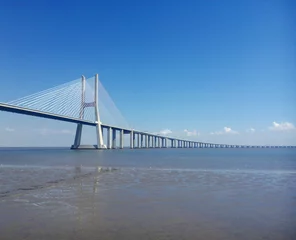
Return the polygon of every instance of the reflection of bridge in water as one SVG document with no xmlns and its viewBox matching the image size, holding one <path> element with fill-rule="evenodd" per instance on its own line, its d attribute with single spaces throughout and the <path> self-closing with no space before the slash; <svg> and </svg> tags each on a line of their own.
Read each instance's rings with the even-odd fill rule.
<svg viewBox="0 0 296 240">
<path fill-rule="evenodd" d="M 76 133 L 72 149 L 112 149 L 124 147 L 124 135 L 129 135 L 129 144 L 130 148 L 295 148 L 296 146 L 272 146 L 238 145 L 209 143 L 177 138 L 150 133 L 132 129 L 128 126 L 101 83 L 99 81 L 97 74 L 94 78 L 86 79 L 82 75 L 82 78 L 41 92 L 6 103 L 0 103 L 0 110 L 10 112 L 62 121 L 69 122 L 77 124 Z M 96 127 L 96 145 L 81 145 L 81 138 L 83 125 Z M 107 144 L 104 143 L 103 134 L 107 133 Z M 103 116 L 109 116 L 109 119 L 101 120 L 102 112 L 104 112 Z M 100 97 L 109 100 L 108 102 L 100 101 Z M 120 121 L 120 125 L 113 120 L 115 119 Z M 119 145 L 116 139 L 119 134 Z"/>
</svg>

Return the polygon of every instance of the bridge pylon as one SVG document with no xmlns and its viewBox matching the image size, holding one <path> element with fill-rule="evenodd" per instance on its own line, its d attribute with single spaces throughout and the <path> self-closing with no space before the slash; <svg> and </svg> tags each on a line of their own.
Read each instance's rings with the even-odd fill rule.
<svg viewBox="0 0 296 240">
<path fill-rule="evenodd" d="M 85 100 L 85 82 L 86 80 L 84 76 L 81 77 L 82 90 L 81 93 L 81 104 L 80 108 L 79 117 L 80 119 L 84 119 L 84 112 L 85 108 L 89 107 L 93 107 L 94 109 L 95 114 L 96 132 L 96 136 L 97 144 L 95 145 L 81 145 L 81 140 L 83 124 L 82 123 L 78 123 L 76 128 L 76 132 L 75 136 L 74 143 L 71 147 L 71 149 L 91 148 L 100 149 L 106 149 L 106 145 L 104 145 L 103 138 L 102 130 L 99 111 L 98 100 L 98 89 L 99 77 L 97 73 L 95 76 L 95 89 L 93 102 L 87 103 Z"/>
</svg>

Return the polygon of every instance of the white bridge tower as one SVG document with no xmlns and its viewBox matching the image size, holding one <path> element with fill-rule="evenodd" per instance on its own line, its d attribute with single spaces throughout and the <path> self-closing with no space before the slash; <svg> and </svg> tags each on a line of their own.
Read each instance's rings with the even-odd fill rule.
<svg viewBox="0 0 296 240">
<path fill-rule="evenodd" d="M 100 149 L 105 149 L 106 147 L 104 144 L 101 124 L 99 111 L 98 100 L 98 93 L 99 77 L 97 73 L 95 76 L 95 89 L 93 102 L 85 102 L 85 82 L 86 80 L 84 76 L 82 76 L 81 81 L 82 85 L 81 98 L 81 103 L 79 117 L 80 119 L 84 119 L 84 112 L 85 108 L 89 107 L 93 107 L 94 109 L 95 114 L 96 132 L 96 136 L 97 144 L 95 145 L 81 145 L 81 140 L 83 123 L 78 123 L 77 125 L 74 143 L 71 147 L 71 149 L 91 148 Z"/>
</svg>

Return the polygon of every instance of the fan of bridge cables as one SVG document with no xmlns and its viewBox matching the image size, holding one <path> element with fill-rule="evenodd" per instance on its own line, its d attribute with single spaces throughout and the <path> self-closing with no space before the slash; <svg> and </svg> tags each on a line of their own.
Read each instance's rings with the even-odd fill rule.
<svg viewBox="0 0 296 240">
<path fill-rule="evenodd" d="M 32 110 L 73 118 L 81 118 L 87 121 L 95 121 L 94 99 L 95 97 L 95 78 L 93 77 L 85 80 L 85 88 L 84 101 L 82 101 L 82 83 L 80 78 L 40 92 L 8 102 L 8 104 Z M 98 89 L 98 101 L 100 117 L 103 124 L 125 128 L 129 128 L 129 125 L 100 81 L 99 80 Z"/>
</svg>

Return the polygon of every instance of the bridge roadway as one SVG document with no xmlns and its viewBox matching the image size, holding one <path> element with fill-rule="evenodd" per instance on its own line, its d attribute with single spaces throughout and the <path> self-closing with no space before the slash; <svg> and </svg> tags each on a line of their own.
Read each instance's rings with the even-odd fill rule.
<svg viewBox="0 0 296 240">
<path fill-rule="evenodd" d="M 129 142 L 130 148 L 176 148 L 296 148 L 296 146 L 270 146 L 248 145 L 241 145 L 219 144 L 212 143 L 200 142 L 178 138 L 163 136 L 146 132 L 118 127 L 105 124 L 101 124 L 102 129 L 104 135 L 107 131 L 107 149 L 124 148 L 124 134 L 130 134 L 130 140 Z M 0 103 L 0 111 L 3 111 L 44 118 L 80 124 L 91 126 L 95 126 L 98 124 L 96 122 L 70 117 L 25 108 L 2 103 Z M 119 133 L 119 147 L 117 144 L 117 133 Z M 85 148 L 82 145 L 81 148 Z"/>
</svg>

